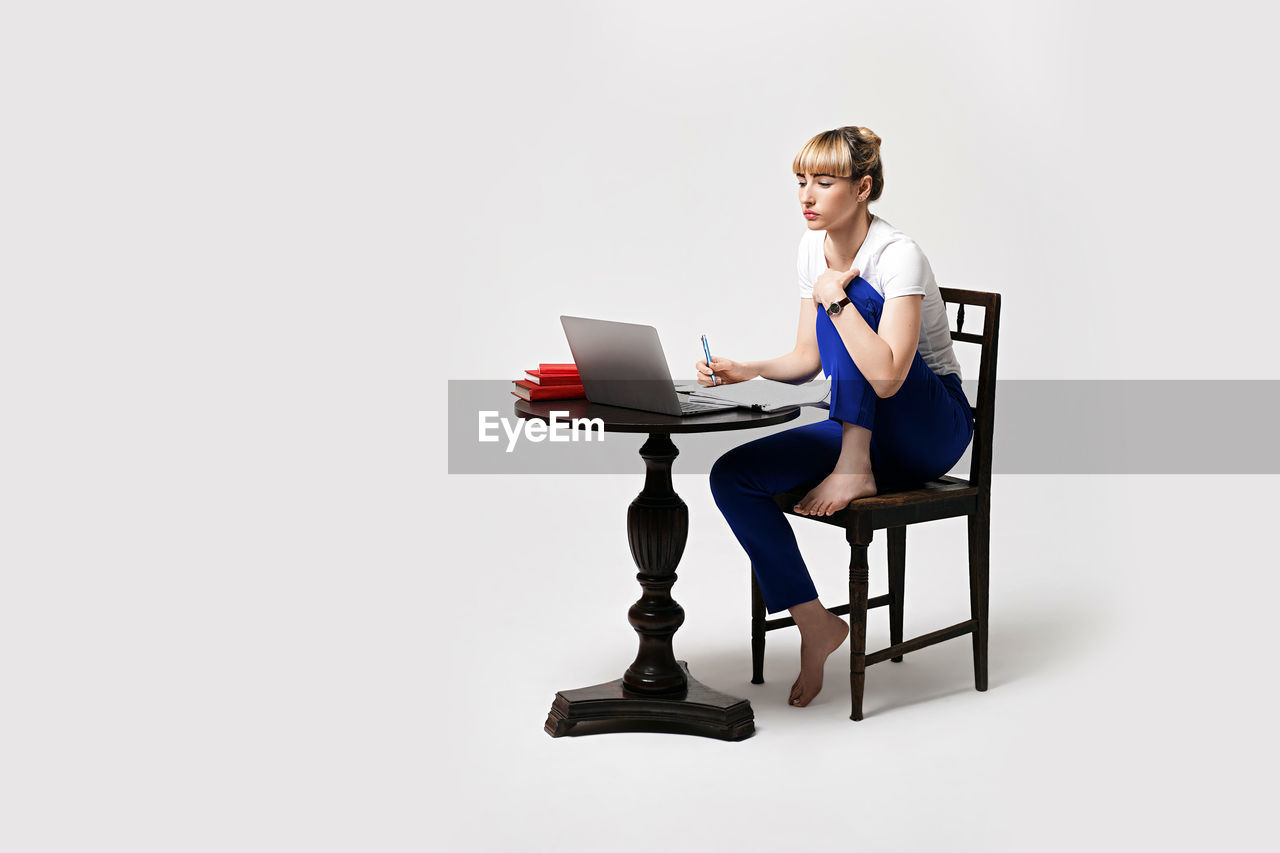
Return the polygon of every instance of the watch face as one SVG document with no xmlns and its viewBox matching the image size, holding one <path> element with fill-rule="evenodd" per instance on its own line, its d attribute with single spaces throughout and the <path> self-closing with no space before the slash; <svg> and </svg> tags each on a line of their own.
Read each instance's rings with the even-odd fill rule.
<svg viewBox="0 0 1280 853">
<path fill-rule="evenodd" d="M 843 306 L 841 302 L 834 302 L 829 306 L 827 310 L 829 315 L 835 316 L 841 312 Z"/>
</svg>

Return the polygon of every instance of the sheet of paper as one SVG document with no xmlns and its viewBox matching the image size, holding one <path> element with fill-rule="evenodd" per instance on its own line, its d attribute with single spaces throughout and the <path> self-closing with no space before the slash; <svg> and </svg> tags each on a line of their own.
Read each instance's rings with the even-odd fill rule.
<svg viewBox="0 0 1280 853">
<path fill-rule="evenodd" d="M 704 387 L 689 396 L 691 400 L 703 399 L 734 402 L 742 406 L 757 406 L 767 411 L 798 405 L 813 405 L 827 402 L 830 392 L 830 381 L 825 379 L 798 385 L 757 378 L 749 381 L 720 386 Z"/>
</svg>

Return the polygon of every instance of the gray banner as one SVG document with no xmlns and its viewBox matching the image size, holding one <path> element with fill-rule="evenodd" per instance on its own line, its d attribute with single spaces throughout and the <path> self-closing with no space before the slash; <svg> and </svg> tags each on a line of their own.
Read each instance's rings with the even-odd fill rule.
<svg viewBox="0 0 1280 853">
<path fill-rule="evenodd" d="M 997 382 L 992 471 L 997 474 L 1280 474 L 1280 380 L 1009 380 Z M 510 380 L 450 380 L 448 406 L 449 474 L 642 474 L 644 462 L 637 456 L 645 434 L 589 431 L 565 426 L 557 432 L 558 441 L 529 435 L 515 409 Z M 674 474 L 706 474 L 720 454 L 741 443 L 828 417 L 826 409 L 805 406 L 799 418 L 779 425 L 754 429 L 672 435 L 680 454 L 673 467 Z M 968 469 L 968 452 L 952 472 L 963 477 Z M 976 398 L 976 381 L 963 383 L 970 401 Z"/>
</svg>

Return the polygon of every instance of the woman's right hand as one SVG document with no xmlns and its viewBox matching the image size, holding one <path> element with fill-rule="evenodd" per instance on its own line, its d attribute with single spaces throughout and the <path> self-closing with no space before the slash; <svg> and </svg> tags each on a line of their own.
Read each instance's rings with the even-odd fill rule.
<svg viewBox="0 0 1280 853">
<path fill-rule="evenodd" d="M 749 380 L 755 377 L 755 373 L 744 363 L 721 357 L 714 357 L 709 365 L 705 360 L 699 360 L 696 364 L 699 385 L 706 386 L 729 384 Z"/>
</svg>

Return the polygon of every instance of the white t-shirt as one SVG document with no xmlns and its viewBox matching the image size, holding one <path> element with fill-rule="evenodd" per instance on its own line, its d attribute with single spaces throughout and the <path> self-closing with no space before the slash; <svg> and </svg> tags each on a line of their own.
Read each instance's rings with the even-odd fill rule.
<svg viewBox="0 0 1280 853">
<path fill-rule="evenodd" d="M 868 233 L 857 253 L 852 266 L 886 300 L 907 294 L 923 294 L 921 325 L 917 349 L 926 363 L 938 376 L 960 372 L 960 366 L 954 354 L 945 306 L 928 260 L 914 240 L 873 213 Z M 797 266 L 801 298 L 811 298 L 815 281 L 827 268 L 824 245 L 826 230 L 811 230 L 804 233 L 800 241 Z"/>
</svg>

